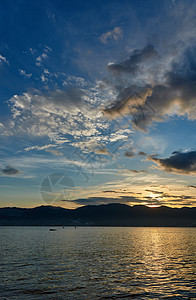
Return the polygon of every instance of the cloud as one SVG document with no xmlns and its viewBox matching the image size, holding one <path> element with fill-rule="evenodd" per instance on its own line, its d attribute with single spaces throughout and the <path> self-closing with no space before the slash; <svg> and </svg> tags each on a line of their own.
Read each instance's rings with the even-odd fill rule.
<svg viewBox="0 0 196 300">
<path fill-rule="evenodd" d="M 135 154 L 131 151 L 126 151 L 124 154 L 125 156 L 131 158 L 135 156 Z"/>
<path fill-rule="evenodd" d="M 94 151 L 96 152 L 94 153 L 99 154 L 106 155 L 110 155 L 110 154 L 106 148 L 100 148 Z"/>
<path fill-rule="evenodd" d="M 106 44 L 109 40 L 113 40 L 116 41 L 122 38 L 123 34 L 123 30 L 119 27 L 116 27 L 112 30 L 102 34 L 99 39 L 100 39 L 100 41 L 104 44 Z"/>
<path fill-rule="evenodd" d="M 135 114 L 138 110 L 145 102 L 147 97 L 151 94 L 151 90 L 150 89 L 146 87 L 144 88 L 140 88 L 139 93 L 134 91 L 138 90 L 137 86 L 131 86 L 124 89 L 118 94 L 117 99 L 116 101 L 107 107 L 103 109 L 104 114 L 110 118 L 114 118 L 118 117 L 122 118 L 126 114 Z"/>
<path fill-rule="evenodd" d="M 133 173 L 137 174 L 147 172 L 146 170 L 137 170 L 131 169 L 133 170 L 128 170 L 132 173 Z"/>
<path fill-rule="evenodd" d="M 7 59 L 3 56 L 0 54 L 0 63 L 4 62 L 5 63 L 9 64 Z"/>
<path fill-rule="evenodd" d="M 2 127 L 0 123 L 0 131 L 3 136 L 17 136 L 23 134 L 28 138 L 35 137 L 45 137 L 46 145 L 32 145 L 32 147 L 26 147 L 24 151 L 37 150 L 44 150 L 51 146 L 51 148 L 61 144 L 67 143 L 68 147 L 79 148 L 86 153 L 90 151 L 99 154 L 107 154 L 114 152 L 109 148 L 110 151 L 106 151 L 108 143 L 111 145 L 127 141 L 132 131 L 119 125 L 117 129 L 105 119 L 100 111 L 100 104 L 103 99 L 98 93 L 98 88 L 93 85 L 87 88 L 81 88 L 77 87 L 73 84 L 62 89 L 57 89 L 52 91 L 48 90 L 44 92 L 33 90 L 19 95 L 15 95 L 8 100 L 8 104 L 11 110 L 12 117 L 3 121 Z M 30 144 L 31 145 L 32 141 L 31 139 Z"/>
<path fill-rule="evenodd" d="M 46 117 L 50 117 L 51 115 L 62 116 L 66 113 L 73 113 L 77 114 L 80 109 L 83 105 L 83 99 L 84 93 L 82 89 L 71 87 L 64 90 L 60 90 L 58 89 L 54 91 L 47 94 L 44 94 L 40 92 L 34 93 L 25 93 L 22 95 L 15 95 L 8 101 L 13 104 L 12 110 L 14 114 L 14 117 L 21 115 L 21 117 L 25 113 L 31 114 L 37 117 L 39 116 Z"/>
<path fill-rule="evenodd" d="M 20 69 L 19 71 L 20 75 L 21 75 L 27 78 L 29 78 L 33 75 L 30 73 L 29 74 L 24 70 Z"/>
<path fill-rule="evenodd" d="M 44 136 L 49 138 L 53 143 L 57 143 L 59 144 L 68 141 L 68 136 L 74 136 L 76 141 L 80 137 L 81 141 L 81 135 L 88 138 L 97 131 L 97 128 L 102 127 L 101 121 L 97 122 L 95 121 L 100 117 L 95 110 L 93 111 L 90 105 L 86 105 L 85 94 L 83 90 L 75 87 L 69 87 L 62 90 L 58 89 L 51 92 L 49 91 L 44 93 L 37 91 L 23 93 L 22 95 L 14 95 L 8 102 L 11 109 L 12 118 L 5 120 L 0 128 L 1 134 L 8 136 L 21 134 L 25 134 L 27 136 Z M 31 150 L 27 147 L 26 151 Z M 71 126 L 72 131 L 69 130 Z"/>
<path fill-rule="evenodd" d="M 165 192 L 162 192 L 154 190 L 147 189 L 144 191 L 150 192 L 156 194 L 163 194 Z"/>
<path fill-rule="evenodd" d="M 43 53 L 43 54 L 37 57 L 36 60 L 36 64 L 37 66 L 41 66 L 43 61 L 44 60 L 48 58 L 48 55 L 45 53 Z"/>
<path fill-rule="evenodd" d="M 56 150 L 52 149 L 47 149 L 44 151 L 49 152 L 53 154 L 58 156 L 62 156 L 64 154 Z"/>
<path fill-rule="evenodd" d="M 55 147 L 58 145 L 52 144 L 47 144 L 49 145 L 39 146 L 38 145 L 24 148 L 24 150 L 28 152 L 29 151 L 33 150 L 40 151 L 45 151 L 51 153 L 55 155 L 62 155 L 64 154 L 54 149 L 50 149 L 53 147 Z"/>
<path fill-rule="evenodd" d="M 188 151 L 184 152 L 180 151 L 176 151 L 172 153 L 172 154 L 169 158 L 161 159 L 152 156 L 148 156 L 148 160 L 151 160 L 157 164 L 159 169 L 165 170 L 167 172 L 172 172 L 172 173 L 193 175 L 196 174 L 196 151 Z"/>
<path fill-rule="evenodd" d="M 37 115 L 41 114 L 44 116 L 48 116 L 52 114 L 58 115 L 62 115 L 66 112 L 76 112 L 77 114 L 78 109 L 82 106 L 84 93 L 81 89 L 72 87 L 65 90 L 56 90 L 47 94 L 43 94 L 40 92 L 34 93 L 25 93 L 22 95 L 15 95 L 9 100 L 13 105 L 13 111 L 15 112 L 15 116 L 20 115 L 26 111 L 31 111 L 32 115 Z"/>
<path fill-rule="evenodd" d="M 27 147 L 23 150 L 28 151 L 34 150 L 41 151 L 52 147 L 56 147 L 56 145 L 52 144 L 46 144 L 48 145 L 41 146 L 37 146 L 37 145 L 29 147 Z"/>
<path fill-rule="evenodd" d="M 196 186 L 192 185 L 187 186 L 191 188 L 196 188 Z"/>
<path fill-rule="evenodd" d="M 196 44 L 193 46 L 189 47 L 177 55 L 170 59 L 164 64 L 166 60 L 165 56 L 158 55 L 153 46 L 147 46 L 140 50 L 134 50 L 129 59 L 117 64 L 109 64 L 108 68 L 112 73 L 111 77 L 108 81 L 108 85 L 116 91 L 117 95 L 116 100 L 102 110 L 110 118 L 122 118 L 126 115 L 129 115 L 134 128 L 146 131 L 147 127 L 153 122 L 158 122 L 166 120 L 173 115 L 181 116 L 184 115 L 189 119 L 196 120 L 196 87 L 195 83 L 196 79 Z"/>
<path fill-rule="evenodd" d="M 103 204 L 116 203 L 120 203 L 129 204 L 130 202 L 135 203 L 139 203 L 144 202 L 143 200 L 135 198 L 136 197 L 128 196 L 121 196 L 117 198 L 109 197 L 111 198 L 105 197 L 90 197 L 82 199 L 79 199 L 73 200 L 74 203 L 78 205 L 98 205 Z"/>
<path fill-rule="evenodd" d="M 0 172 L 4 175 L 10 176 L 15 175 L 21 174 L 21 171 L 19 169 L 15 169 L 17 168 L 10 166 L 12 165 L 7 165 L 5 168 L 1 169 L 0 168 Z"/>
<path fill-rule="evenodd" d="M 76 110 L 76 109 L 80 109 L 84 104 L 83 99 L 83 97 L 85 94 L 83 90 L 76 87 L 71 87 L 66 90 L 57 90 L 53 92 L 51 92 L 49 97 L 47 98 L 47 102 L 51 102 L 57 109 L 62 108 L 64 112 L 65 111 L 72 112 Z"/>
<path fill-rule="evenodd" d="M 92 152 L 105 155 L 109 154 L 107 148 L 108 142 L 111 145 L 116 145 L 115 143 L 128 140 L 131 130 L 119 127 L 117 130 L 105 119 L 99 109 L 102 99 L 98 93 L 98 89 L 94 86 L 87 89 L 77 87 L 73 84 L 62 89 L 57 89 L 52 91 L 48 90 L 44 92 L 32 90 L 21 95 L 15 95 L 8 100 L 9 107 L 10 107 L 12 116 L 3 121 L 2 126 L 0 122 L 0 131 L 3 136 L 12 136 L 25 135 L 27 139 L 30 138 L 30 146 L 26 146 L 24 150 L 27 151 L 35 150 L 40 151 L 65 144 L 70 148 L 77 148 L 86 153 Z M 45 145 L 32 145 L 32 139 L 44 136 Z M 52 151 L 55 155 L 57 152 Z"/>
<path fill-rule="evenodd" d="M 103 193 L 119 193 L 117 194 L 121 193 L 119 191 L 111 190 L 107 190 L 102 192 Z"/>
<path fill-rule="evenodd" d="M 142 156 L 146 157 L 147 155 L 145 152 L 141 151 L 137 154 L 140 156 Z"/>
<path fill-rule="evenodd" d="M 52 51 L 52 49 L 50 47 L 46 46 L 45 47 L 45 48 L 42 54 L 36 58 L 36 65 L 38 66 L 42 66 L 42 62 L 46 59 L 48 58 L 48 53 Z"/>
<path fill-rule="evenodd" d="M 97 205 L 113 203 L 118 203 L 130 205 L 164 205 L 181 206 L 185 206 L 193 205 L 195 197 L 187 196 L 183 195 L 175 197 L 171 196 L 169 200 L 163 199 L 162 200 L 162 196 L 150 197 L 152 196 L 140 196 L 139 198 L 132 196 L 120 196 L 115 198 L 111 197 L 91 197 L 78 199 L 71 201 L 74 203 L 81 206 L 86 205 Z M 62 202 L 66 202 L 66 200 L 61 200 Z M 187 200 L 192 200 L 191 202 Z"/>
<path fill-rule="evenodd" d="M 134 50 L 128 59 L 122 62 L 115 64 L 116 63 L 111 63 L 108 65 L 108 69 L 111 71 L 115 72 L 115 76 L 116 75 L 119 73 L 125 72 L 127 73 L 134 74 L 138 71 L 141 71 L 141 65 L 149 61 L 151 61 L 158 58 L 159 57 L 157 52 L 152 45 L 147 45 L 147 46 L 140 50 Z"/>
<path fill-rule="evenodd" d="M 139 198 L 132 196 L 127 196 L 119 195 L 119 197 L 91 197 L 78 199 L 71 201 L 78 205 L 97 205 L 113 203 L 118 203 L 130 205 L 136 205 L 140 204 L 147 205 L 165 205 L 166 203 L 160 199 L 155 197 L 141 196 L 137 197 Z M 186 200 L 190 198 L 185 199 L 183 196 L 183 198 L 179 197 L 179 201 L 182 200 Z M 67 201 L 65 200 L 61 200 L 62 202 Z"/>
</svg>

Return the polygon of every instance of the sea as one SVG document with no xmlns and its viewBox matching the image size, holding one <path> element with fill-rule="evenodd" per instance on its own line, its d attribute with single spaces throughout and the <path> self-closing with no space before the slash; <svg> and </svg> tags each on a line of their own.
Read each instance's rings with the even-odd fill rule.
<svg viewBox="0 0 196 300">
<path fill-rule="evenodd" d="M 2 227 L 0 229 L 0 299 L 17 299 L 21 300 L 42 299 L 74 299 L 90 299 L 94 300 L 99 299 L 196 299 L 196 228 L 150 227 L 48 227 Z"/>
</svg>

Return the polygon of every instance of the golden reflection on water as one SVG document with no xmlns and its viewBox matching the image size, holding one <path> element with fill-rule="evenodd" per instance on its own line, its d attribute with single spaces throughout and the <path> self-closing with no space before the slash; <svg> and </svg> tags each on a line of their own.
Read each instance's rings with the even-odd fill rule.
<svg viewBox="0 0 196 300">
<path fill-rule="evenodd" d="M 192 277 L 195 271 L 195 265 L 193 264 L 195 256 L 195 249 L 192 247 L 195 243 L 195 239 L 190 233 L 190 229 L 182 228 L 145 228 L 140 230 L 140 235 L 135 245 L 137 253 L 141 260 L 142 265 L 137 268 L 136 274 L 142 276 L 146 278 L 146 283 L 150 279 L 154 286 L 159 286 L 159 288 L 163 285 L 168 281 L 170 281 L 170 288 L 172 288 L 172 283 L 173 279 L 177 280 L 184 277 L 186 279 L 187 275 L 190 275 Z"/>
<path fill-rule="evenodd" d="M 112 228 L 94 227 L 60 228 L 55 232 L 50 232 L 47 227 L 33 228 L 10 228 L 0 229 L 1 247 L 0 258 L 2 269 L 0 280 L 4 288 L 4 294 L 0 292 L 0 296 L 11 299 L 19 293 L 21 299 L 26 299 L 24 295 L 32 295 L 32 300 L 35 293 L 42 295 L 44 299 L 107 299 L 129 297 L 136 299 L 161 299 L 165 297 L 180 297 L 180 299 L 196 299 L 195 282 L 195 266 L 196 228 Z M 52 298 L 47 295 L 52 295 Z"/>
</svg>

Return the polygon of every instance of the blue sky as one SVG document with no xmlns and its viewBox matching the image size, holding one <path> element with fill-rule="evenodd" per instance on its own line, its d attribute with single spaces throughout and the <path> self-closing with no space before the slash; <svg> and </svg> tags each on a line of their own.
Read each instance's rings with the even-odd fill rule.
<svg viewBox="0 0 196 300">
<path fill-rule="evenodd" d="M 173 207 L 194 206 L 196 197 L 195 181 L 196 167 L 196 143 L 195 139 L 196 121 L 196 62 L 195 58 L 196 46 L 196 1 L 108 1 L 30 1 L 16 0 L 0 2 L 0 26 L 1 30 L 0 57 L 1 94 L 0 103 L 0 205 L 30 207 L 46 204 L 74 207 L 80 205 L 119 202 L 131 205 L 142 204 L 151 206 L 168 205 Z"/>
</svg>

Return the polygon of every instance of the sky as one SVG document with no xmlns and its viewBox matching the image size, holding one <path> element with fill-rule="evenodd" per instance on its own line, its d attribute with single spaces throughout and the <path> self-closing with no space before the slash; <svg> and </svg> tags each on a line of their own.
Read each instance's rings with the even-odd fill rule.
<svg viewBox="0 0 196 300">
<path fill-rule="evenodd" d="M 123 203 L 129 205 L 147 205 L 151 207 L 165 205 L 172 207 L 195 207 L 196 199 L 196 137 L 196 2 L 189 0 L 184 1 L 176 0 L 100 1 L 24 0 L 0 1 L 0 79 L 0 207 L 14 206 L 21 207 L 33 207 L 41 205 L 55 205 L 67 208 L 73 208 L 89 204 Z"/>
</svg>

